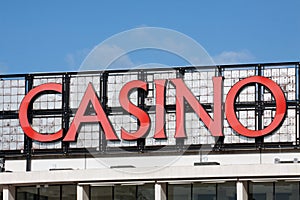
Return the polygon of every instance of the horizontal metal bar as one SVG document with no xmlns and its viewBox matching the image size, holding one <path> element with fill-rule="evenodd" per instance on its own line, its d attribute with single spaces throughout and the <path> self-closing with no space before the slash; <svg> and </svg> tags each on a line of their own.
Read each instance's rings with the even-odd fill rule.
<svg viewBox="0 0 300 200">
<path fill-rule="evenodd" d="M 191 66 L 177 67 L 179 66 L 164 68 L 154 68 L 148 69 L 150 68 L 129 69 L 111 69 L 103 71 L 104 70 L 94 71 L 81 71 L 75 72 L 77 71 L 67 72 L 44 72 L 40 73 L 18 74 L 2 74 L 1 73 L 0 78 L 10 78 L 25 77 L 26 75 L 39 76 L 67 75 L 86 74 L 100 74 L 104 72 L 113 73 L 122 73 L 130 71 L 130 72 L 149 71 L 147 72 L 156 71 L 178 70 L 184 69 L 182 70 L 197 69 L 215 69 L 220 68 L 224 69 L 229 68 L 247 68 L 261 66 L 261 67 L 266 66 L 281 66 L 296 65 L 300 65 L 300 62 L 272 62 L 270 63 L 261 63 L 239 64 L 218 65 L 198 66 Z"/>
</svg>

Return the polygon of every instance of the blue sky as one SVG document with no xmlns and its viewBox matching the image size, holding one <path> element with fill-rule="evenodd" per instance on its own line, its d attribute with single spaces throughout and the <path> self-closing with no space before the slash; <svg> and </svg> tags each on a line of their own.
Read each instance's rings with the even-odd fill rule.
<svg viewBox="0 0 300 200">
<path fill-rule="evenodd" d="M 271 62 L 286 61 L 300 61 L 300 0 L 294 0 L 279 1 L 273 0 L 253 0 L 249 1 L 237 0 L 221 1 L 223 0 L 174 1 L 110 1 L 56 0 L 46 1 L 30 0 L 26 1 L 6 0 L 0 0 L 0 73 L 19 73 L 61 71 L 76 71 L 87 54 L 96 45 L 113 35 L 129 29 L 147 26 L 169 28 L 185 34 L 194 39 L 203 46 L 212 57 L 219 63 Z M 137 57 L 142 60 L 149 61 L 149 57 L 144 55 Z"/>
</svg>

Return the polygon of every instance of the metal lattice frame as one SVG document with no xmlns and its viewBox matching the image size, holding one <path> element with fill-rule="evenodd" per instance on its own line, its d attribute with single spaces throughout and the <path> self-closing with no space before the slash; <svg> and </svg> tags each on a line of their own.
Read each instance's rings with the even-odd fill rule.
<svg viewBox="0 0 300 200">
<path fill-rule="evenodd" d="M 123 116 L 127 115 L 124 111 L 112 97 L 116 95 L 120 88 L 116 88 L 117 84 L 122 84 L 133 79 L 143 80 L 153 85 L 153 81 L 156 77 L 167 78 L 183 78 L 186 82 L 190 82 L 192 87 L 199 89 L 199 94 L 195 94 L 208 113 L 212 114 L 212 104 L 210 96 L 211 88 L 205 86 L 205 80 L 209 80 L 211 75 L 224 77 L 224 99 L 231 85 L 240 80 L 251 75 L 261 75 L 272 79 L 282 87 L 287 99 L 287 117 L 281 129 L 277 131 L 279 136 L 267 136 L 254 139 L 245 138 L 232 132 L 225 119 L 224 129 L 225 137 L 217 138 L 212 142 L 215 151 L 243 150 L 254 150 L 284 148 L 290 149 L 299 148 L 299 104 L 300 94 L 299 89 L 300 79 L 299 62 L 289 62 L 285 63 L 276 63 L 254 64 L 212 66 L 204 67 L 184 67 L 180 68 L 124 70 L 81 72 L 51 73 L 0 75 L 0 82 L 2 81 L 0 100 L 0 117 L 2 136 L 0 143 L 7 145 L 5 139 L 17 137 L 16 142 L 11 142 L 9 147 L 0 147 L 0 157 L 26 158 L 28 160 L 27 169 L 30 170 L 30 160 L 33 155 L 76 155 L 83 156 L 88 152 L 85 147 L 86 143 L 81 146 L 73 143 L 57 141 L 54 146 L 38 143 L 33 141 L 25 135 L 21 138 L 22 132 L 18 129 L 15 134 L 9 135 L 11 131 L 10 123 L 17 127 L 16 122 L 18 118 L 18 107 L 13 102 L 14 98 L 19 99 L 26 94 L 34 87 L 45 82 L 60 82 L 63 86 L 63 94 L 58 98 L 51 96 L 47 99 L 37 99 L 38 103 L 29 111 L 29 120 L 34 124 L 47 121 L 47 117 L 53 118 L 52 122 L 54 127 L 61 126 L 65 135 L 76 112 L 76 103 L 78 104 L 85 86 L 82 82 L 92 80 L 98 94 L 99 99 L 104 110 L 109 117 L 118 116 Z M 256 85 L 239 95 L 235 106 L 238 117 L 248 126 L 260 131 L 267 125 L 264 121 L 271 121 L 275 108 L 275 102 L 267 89 L 260 85 Z M 92 129 L 83 126 L 82 129 L 87 137 L 82 141 L 93 144 L 88 147 L 89 151 L 97 152 L 101 155 L 107 155 L 121 153 L 124 149 L 129 152 L 152 152 L 161 151 L 159 147 L 167 145 L 163 140 L 152 145 L 151 141 L 146 138 L 119 146 L 106 140 L 101 128 L 92 127 Z M 137 106 L 147 111 L 152 118 L 155 114 L 154 89 L 152 85 L 147 93 L 138 90 L 134 95 Z M 198 138 L 192 134 L 193 141 L 188 144 L 184 139 L 176 139 L 174 143 L 164 150 L 170 152 L 179 151 L 184 146 L 189 146 L 187 153 L 202 148 L 206 145 L 210 148 L 209 141 L 205 145 L 201 143 L 202 139 L 211 140 L 211 138 Z M 175 104 L 172 100 L 174 94 L 169 94 L 170 101 L 166 103 L 166 116 L 170 121 L 169 129 L 173 131 Z M 192 115 L 193 111 L 187 106 L 186 110 L 192 125 L 188 126 L 190 132 L 196 132 L 192 124 L 202 123 L 194 119 Z M 89 140 L 88 131 L 98 134 L 97 138 Z M 247 95 L 254 98 L 252 102 L 247 101 Z M 130 127 L 133 131 L 138 125 L 134 126 L 128 122 Z M 7 94 L 15 95 L 15 97 L 8 99 Z M 50 101 L 58 102 L 59 108 Z M 173 87 L 168 85 L 170 91 L 174 91 Z M 46 105 L 51 108 L 42 109 Z M 202 90 L 205 95 L 199 95 Z M 11 88 L 10 92 L 6 88 Z M 11 81 L 9 85 L 7 81 Z"/>
</svg>

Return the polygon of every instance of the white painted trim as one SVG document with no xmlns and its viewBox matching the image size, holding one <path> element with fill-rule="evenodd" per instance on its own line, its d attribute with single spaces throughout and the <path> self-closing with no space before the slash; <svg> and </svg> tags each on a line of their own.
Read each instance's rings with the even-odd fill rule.
<svg viewBox="0 0 300 200">
<path fill-rule="evenodd" d="M 4 185 L 3 188 L 3 200 L 15 200 L 15 187 L 10 185 Z"/>
<path fill-rule="evenodd" d="M 236 182 L 237 198 L 237 200 L 248 200 L 247 187 L 247 182 L 243 182 L 240 181 Z"/>
<path fill-rule="evenodd" d="M 155 186 L 155 200 L 165 200 L 167 199 L 166 190 L 167 184 L 165 183 L 156 183 Z"/>
</svg>

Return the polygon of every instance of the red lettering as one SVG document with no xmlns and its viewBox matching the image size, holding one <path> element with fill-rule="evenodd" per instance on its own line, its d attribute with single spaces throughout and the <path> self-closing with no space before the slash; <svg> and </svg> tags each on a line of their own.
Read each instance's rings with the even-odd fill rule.
<svg viewBox="0 0 300 200">
<path fill-rule="evenodd" d="M 155 129 L 154 138 L 157 139 L 166 139 L 165 126 L 165 103 L 165 88 L 166 80 L 155 80 L 156 94 L 156 112 Z"/>
<path fill-rule="evenodd" d="M 147 113 L 140 108 L 135 105 L 131 102 L 129 100 L 129 95 L 131 91 L 135 88 L 139 88 L 144 90 L 147 91 L 147 83 L 139 80 L 135 80 L 125 84 L 121 90 L 119 96 L 119 101 L 124 110 L 133 115 L 139 120 L 139 124 L 140 124 L 139 128 L 136 132 L 132 133 L 127 132 L 124 128 L 121 128 L 121 135 L 122 139 L 127 140 L 136 140 L 145 136 L 148 132 L 150 128 L 150 119 Z"/>
<path fill-rule="evenodd" d="M 176 127 L 175 138 L 186 138 L 185 125 L 185 101 L 188 103 L 202 121 L 213 136 L 223 136 L 222 129 L 222 94 L 221 90 L 222 86 L 222 77 L 213 77 L 214 97 L 214 112 L 213 117 L 214 115 L 214 121 L 210 116 L 192 93 L 185 84 L 182 79 L 171 79 L 172 83 L 175 85 L 176 89 Z"/>
<path fill-rule="evenodd" d="M 260 76 L 253 76 L 240 81 L 233 86 L 228 93 L 225 103 L 225 112 L 228 123 L 238 134 L 248 137 L 260 137 L 272 133 L 283 122 L 287 109 L 285 96 L 279 85 L 270 79 Z M 175 138 L 186 138 L 185 121 L 185 103 L 188 103 L 191 108 L 197 115 L 214 137 L 223 136 L 222 130 L 223 126 L 222 97 L 222 81 L 223 77 L 213 77 L 214 100 L 213 105 L 213 119 L 208 113 L 185 84 L 182 79 L 170 79 L 171 83 L 176 87 L 176 125 Z M 272 122 L 265 128 L 261 130 L 251 130 L 243 126 L 237 117 L 235 110 L 235 105 L 236 99 L 240 92 L 246 87 L 253 84 L 259 84 L 264 86 L 270 90 L 274 97 L 276 102 L 276 113 Z M 110 122 L 99 101 L 99 99 L 91 83 L 89 83 L 75 116 L 63 141 L 75 141 L 81 124 L 84 123 L 100 123 L 107 140 L 119 140 Z M 121 138 L 125 140 L 135 140 L 145 137 L 150 130 L 151 122 L 150 118 L 147 112 L 130 101 L 129 96 L 133 89 L 139 89 L 147 92 L 148 90 L 146 82 L 138 80 L 127 82 L 122 88 L 119 95 L 119 102 L 123 109 L 137 118 L 139 125 L 138 131 L 132 132 L 128 132 L 122 126 L 121 131 Z M 24 98 L 20 106 L 19 114 L 20 124 L 25 134 L 34 140 L 42 142 L 50 142 L 63 138 L 63 131 L 62 129 L 54 133 L 43 134 L 36 131 L 32 128 L 28 118 L 28 110 L 36 98 L 46 92 L 57 93 L 62 94 L 62 84 L 52 83 L 48 83 L 33 88 Z M 156 96 L 156 110 L 154 139 L 166 139 L 165 122 L 165 91 L 166 80 L 155 80 Z M 94 108 L 95 114 L 86 114 L 87 109 L 91 104 Z"/>
<path fill-rule="evenodd" d="M 286 100 L 283 92 L 279 86 L 272 80 L 265 77 L 259 76 L 254 76 L 252 77 L 246 78 L 240 81 L 233 86 L 230 90 L 227 95 L 225 106 L 227 120 L 231 127 L 234 130 L 241 135 L 248 137 L 257 137 L 266 135 L 270 133 L 280 126 L 280 125 L 284 119 L 286 111 Z M 241 124 L 236 115 L 234 105 L 237 97 L 244 87 L 254 83 L 258 83 L 265 86 L 270 90 L 274 97 L 276 102 L 276 114 L 273 120 L 269 126 L 261 130 L 252 130 L 248 129 Z"/>
<path fill-rule="evenodd" d="M 48 84 L 43 84 L 34 88 L 28 92 L 29 93 L 25 96 L 20 105 L 19 112 L 19 118 L 20 124 L 25 134 L 32 139 L 38 141 L 43 142 L 47 142 L 54 141 L 60 139 L 63 135 L 63 131 L 61 130 L 55 133 L 51 134 L 42 134 L 34 130 L 29 122 L 28 117 L 28 112 L 29 106 L 33 103 L 34 99 L 35 99 L 44 92 L 49 91 L 49 92 L 62 93 L 62 86 L 61 84 L 53 83 L 46 83 Z"/>
<path fill-rule="evenodd" d="M 79 126 L 80 128 L 81 123 L 85 123 L 98 122 L 101 126 L 105 134 L 107 140 L 118 140 L 118 139 L 112 126 L 102 107 L 99 102 L 99 99 L 91 83 L 89 83 L 86 91 L 83 97 L 75 116 L 65 137 L 62 141 L 75 141 L 77 134 Z M 96 113 L 95 115 L 85 115 L 86 110 L 90 103 L 92 104 Z"/>
</svg>

